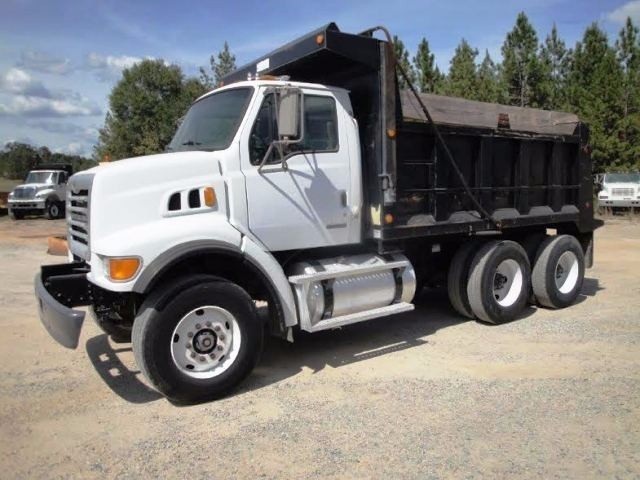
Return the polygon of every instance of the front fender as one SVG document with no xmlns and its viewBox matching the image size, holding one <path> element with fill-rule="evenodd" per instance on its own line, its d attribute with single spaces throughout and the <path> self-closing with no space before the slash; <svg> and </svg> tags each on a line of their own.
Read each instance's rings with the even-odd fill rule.
<svg viewBox="0 0 640 480">
<path fill-rule="evenodd" d="M 215 242 L 240 251 L 241 233 L 228 223 L 226 217 L 217 213 L 204 213 L 164 218 L 120 230 L 110 235 L 97 239 L 91 239 L 91 271 L 88 275 L 89 281 L 105 289 L 115 292 L 125 292 L 136 291 L 134 287 L 140 278 L 153 278 L 155 265 L 159 265 L 163 258 L 169 258 L 169 254 L 163 255 L 167 252 L 178 252 L 182 246 L 196 242 Z M 103 266 L 105 257 L 121 257 L 124 256 L 138 256 L 142 261 L 141 271 L 129 282 L 113 282 L 107 276 Z"/>
<path fill-rule="evenodd" d="M 243 235 L 229 223 L 224 215 L 208 213 L 163 218 L 153 222 L 137 225 L 91 242 L 91 270 L 87 277 L 90 282 L 112 292 L 130 292 L 145 293 L 151 283 L 158 274 L 178 259 L 196 252 L 207 251 L 217 251 L 236 255 L 253 266 L 269 284 L 271 292 L 277 296 L 285 326 L 289 327 L 297 324 L 296 306 L 292 290 L 283 269 L 273 256 L 248 237 Z M 120 257 L 123 256 L 139 256 L 142 261 L 142 267 L 134 279 L 128 282 L 113 282 L 107 276 L 103 266 L 105 257 Z"/>
</svg>

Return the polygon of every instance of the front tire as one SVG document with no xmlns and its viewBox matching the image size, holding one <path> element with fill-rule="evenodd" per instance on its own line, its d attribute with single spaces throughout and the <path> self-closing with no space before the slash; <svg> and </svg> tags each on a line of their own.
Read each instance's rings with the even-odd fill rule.
<svg viewBox="0 0 640 480">
<path fill-rule="evenodd" d="M 24 215 L 25 216 L 23 212 L 18 212 L 14 210 L 10 210 L 9 215 L 12 220 L 16 221 L 24 219 Z"/>
<path fill-rule="evenodd" d="M 539 247 L 532 274 L 532 282 L 533 292 L 538 302 L 545 307 L 558 309 L 567 307 L 574 302 L 582 288 L 585 268 L 584 261 L 584 253 L 580 244 L 576 238 L 570 235 L 560 235 L 547 238 Z"/>
<path fill-rule="evenodd" d="M 477 252 L 471 266 L 467 290 L 470 305 L 473 312 L 478 319 L 489 323 L 498 324 L 513 320 L 521 313 L 527 302 L 530 289 L 530 265 L 526 252 L 518 243 L 511 241 L 490 241 Z"/>
<path fill-rule="evenodd" d="M 189 403 L 211 400 L 225 396 L 247 377 L 257 363 L 263 347 L 263 329 L 250 296 L 238 285 L 206 276 L 195 276 L 180 280 L 153 294 L 144 302 L 134 322 L 132 333 L 132 344 L 136 361 L 143 374 L 160 393 L 175 401 Z"/>
<path fill-rule="evenodd" d="M 47 201 L 45 208 L 45 218 L 50 220 L 60 218 L 62 209 L 59 202 L 53 201 Z"/>
</svg>

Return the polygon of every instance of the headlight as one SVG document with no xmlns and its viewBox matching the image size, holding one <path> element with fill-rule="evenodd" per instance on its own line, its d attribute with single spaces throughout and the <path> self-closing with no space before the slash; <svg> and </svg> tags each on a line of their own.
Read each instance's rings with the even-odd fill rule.
<svg viewBox="0 0 640 480">
<path fill-rule="evenodd" d="M 8 199 L 12 199 L 14 197 L 14 193 L 13 191 L 9 193 L 8 198 Z"/>
</svg>

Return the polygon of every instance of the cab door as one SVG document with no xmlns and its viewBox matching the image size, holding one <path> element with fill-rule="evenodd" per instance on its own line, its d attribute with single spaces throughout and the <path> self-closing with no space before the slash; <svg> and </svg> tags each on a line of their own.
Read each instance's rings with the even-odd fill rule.
<svg viewBox="0 0 640 480">
<path fill-rule="evenodd" d="M 275 94 L 265 89 L 253 107 L 252 118 L 241 137 L 241 165 L 246 180 L 248 229 L 271 251 L 310 248 L 350 243 L 353 236 L 354 223 L 349 205 L 350 195 L 350 169 L 348 141 L 344 126 L 346 112 L 341 107 L 330 92 L 322 90 L 303 90 L 303 137 L 300 143 L 289 146 L 283 151 L 286 167 L 277 151 L 273 150 L 263 167 L 259 167 L 272 141 L 278 138 L 275 102 Z"/>
</svg>

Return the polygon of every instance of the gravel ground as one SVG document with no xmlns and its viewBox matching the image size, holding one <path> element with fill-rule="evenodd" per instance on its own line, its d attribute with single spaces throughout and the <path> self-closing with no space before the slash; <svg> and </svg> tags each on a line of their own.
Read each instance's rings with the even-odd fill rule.
<svg viewBox="0 0 640 480">
<path fill-rule="evenodd" d="M 3 284 L 0 296 L 0 469 L 3 478 L 138 478 L 142 476 L 205 478 L 421 478 L 636 478 L 640 477 L 640 224 L 616 219 L 597 232 L 596 267 L 589 271 L 579 303 L 562 311 L 529 309 L 524 319 L 500 326 L 487 326 L 455 317 L 441 291 L 426 295 L 415 312 L 299 338 L 295 345 L 269 339 L 261 364 L 237 394 L 220 401 L 189 407 L 174 406 L 143 384 L 129 346 L 112 344 L 89 319 L 85 324 L 78 351 L 59 348 L 38 323 L 31 282 L 39 264 L 65 261 L 45 254 L 47 235 L 65 231 L 62 221 L 31 220 L 16 223 L 0 218 L 0 238 Z"/>
</svg>

